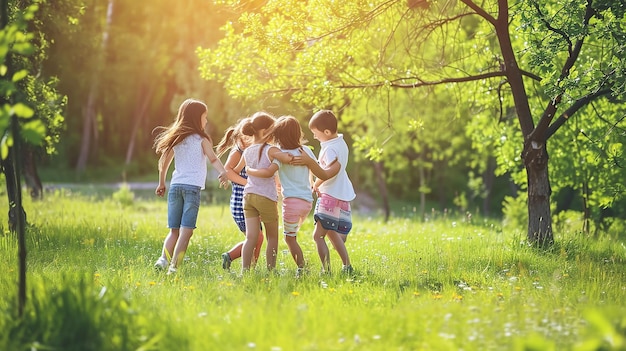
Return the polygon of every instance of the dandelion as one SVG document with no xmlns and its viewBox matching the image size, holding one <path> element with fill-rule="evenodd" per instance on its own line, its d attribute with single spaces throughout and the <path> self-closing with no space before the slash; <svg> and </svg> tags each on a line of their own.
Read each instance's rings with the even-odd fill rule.
<svg viewBox="0 0 626 351">
<path fill-rule="evenodd" d="M 291 294 L 294 296 L 298 296 L 301 294 L 299 292 L 295 291 L 294 290 Z"/>
<path fill-rule="evenodd" d="M 150 280 L 149 285 L 152 286 L 156 285 L 156 282 L 155 281 L 151 281 Z"/>
<path fill-rule="evenodd" d="M 432 298 L 435 300 L 438 300 L 442 298 L 443 296 L 440 294 L 439 293 L 435 293 Z"/>
<path fill-rule="evenodd" d="M 463 300 L 463 296 L 459 294 L 454 294 L 453 296 L 453 300 L 456 301 L 461 301 Z"/>
<path fill-rule="evenodd" d="M 136 282 L 135 285 L 136 287 L 140 287 L 141 285 L 141 283 L 140 282 Z"/>
<path fill-rule="evenodd" d="M 517 291 L 521 291 L 523 289 L 519 286 L 515 286 L 515 290 Z"/>
<path fill-rule="evenodd" d="M 417 297 L 418 296 L 420 296 L 420 293 L 418 291 L 414 291 L 413 294 L 413 295 Z"/>
</svg>

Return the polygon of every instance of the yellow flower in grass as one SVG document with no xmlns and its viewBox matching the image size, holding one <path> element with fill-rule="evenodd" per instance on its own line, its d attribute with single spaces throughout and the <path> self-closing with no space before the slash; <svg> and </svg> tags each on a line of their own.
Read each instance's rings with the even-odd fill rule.
<svg viewBox="0 0 626 351">
<path fill-rule="evenodd" d="M 519 286 L 515 286 L 515 290 L 517 291 L 521 291 L 523 289 Z"/>
<path fill-rule="evenodd" d="M 436 300 L 438 300 L 442 298 L 443 297 L 440 293 L 437 293 L 433 294 L 432 298 Z"/>
<path fill-rule="evenodd" d="M 156 285 L 156 282 L 155 281 L 151 281 L 150 280 L 149 285 L 152 286 Z"/>
<path fill-rule="evenodd" d="M 418 296 L 420 296 L 420 293 L 418 291 L 414 291 L 413 294 L 413 295 L 417 297 Z"/>
<path fill-rule="evenodd" d="M 463 296 L 459 294 L 453 294 L 453 300 L 456 301 L 461 301 L 463 300 Z"/>
<path fill-rule="evenodd" d="M 136 287 L 140 287 L 141 285 L 141 283 L 140 282 L 136 282 L 135 286 L 136 284 Z"/>
<path fill-rule="evenodd" d="M 294 296 L 298 296 L 301 294 L 299 292 L 295 291 L 294 290 L 291 294 Z"/>
</svg>

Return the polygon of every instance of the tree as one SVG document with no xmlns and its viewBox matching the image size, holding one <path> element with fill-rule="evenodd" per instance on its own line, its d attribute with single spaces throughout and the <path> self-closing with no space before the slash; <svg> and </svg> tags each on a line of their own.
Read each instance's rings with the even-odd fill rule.
<svg viewBox="0 0 626 351">
<path fill-rule="evenodd" d="M 479 3 L 469 0 L 454 2 L 421 0 L 345 1 L 326 1 L 306 2 L 286 0 L 270 0 L 252 10 L 244 10 L 238 20 L 223 27 L 225 37 L 217 48 L 202 52 L 204 78 L 222 81 L 233 97 L 253 100 L 260 96 L 286 94 L 293 100 L 321 107 L 333 105 L 347 95 L 384 96 L 389 90 L 422 88 L 437 85 L 451 87 L 462 84 L 465 90 L 460 96 L 478 101 L 489 111 L 499 111 L 501 117 L 491 119 L 496 123 L 506 120 L 507 112 L 513 111 L 517 125 L 517 141 L 521 155 L 515 166 L 525 169 L 526 179 L 519 186 L 526 188 L 528 196 L 528 219 L 527 238 L 530 243 L 544 246 L 554 242 L 550 205 L 551 192 L 547 143 L 570 118 L 587 121 L 595 117 L 582 113 L 592 102 L 605 101 L 607 108 L 602 114 L 613 112 L 624 92 L 626 34 L 622 26 L 626 9 L 624 2 L 583 0 L 549 1 L 522 0 L 510 4 L 507 0 Z M 241 1 L 221 1 L 231 6 Z M 617 120 L 609 120 L 609 124 L 619 124 Z M 477 99 L 478 92 L 486 94 Z"/>
<path fill-rule="evenodd" d="M 22 206 L 21 187 L 22 162 L 25 158 L 22 151 L 25 147 L 46 145 L 49 151 L 54 148 L 55 133 L 60 119 L 56 105 L 58 96 L 54 90 L 53 83 L 42 81 L 37 74 L 37 65 L 44 54 L 41 49 L 45 46 L 45 39 L 37 37 L 30 31 L 34 15 L 38 8 L 36 4 L 23 8 L 21 3 L 11 3 L 5 0 L 0 3 L 0 55 L 1 71 L 0 90 L 3 104 L 0 108 L 0 132 L 2 136 L 0 144 L 1 166 L 5 177 L 9 202 L 9 225 L 12 231 L 16 231 L 18 235 L 19 258 L 18 313 L 22 313 L 26 298 L 26 249 L 25 236 L 26 214 Z M 50 122 L 51 129 L 47 129 L 44 122 Z M 50 115 L 44 114 L 50 111 Z"/>
</svg>

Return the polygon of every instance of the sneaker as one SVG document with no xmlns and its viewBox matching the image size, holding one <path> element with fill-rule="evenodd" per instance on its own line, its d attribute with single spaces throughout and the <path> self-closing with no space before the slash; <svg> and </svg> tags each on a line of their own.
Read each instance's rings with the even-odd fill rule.
<svg viewBox="0 0 626 351">
<path fill-rule="evenodd" d="M 222 256 L 223 261 L 222 264 L 222 268 L 225 270 L 230 270 L 230 268 L 232 260 L 229 254 L 227 253 L 223 253 Z"/>
<path fill-rule="evenodd" d="M 160 257 L 156 262 L 154 265 L 155 268 L 159 270 L 163 270 L 167 269 L 169 263 L 168 262 L 166 258 Z"/>
<path fill-rule="evenodd" d="M 351 265 L 346 265 L 348 266 L 343 266 L 341 272 L 343 274 L 352 275 L 353 273 L 353 269 Z"/>
<path fill-rule="evenodd" d="M 168 269 L 167 275 L 173 275 L 177 273 L 177 268 L 172 265 L 170 265 Z"/>
</svg>

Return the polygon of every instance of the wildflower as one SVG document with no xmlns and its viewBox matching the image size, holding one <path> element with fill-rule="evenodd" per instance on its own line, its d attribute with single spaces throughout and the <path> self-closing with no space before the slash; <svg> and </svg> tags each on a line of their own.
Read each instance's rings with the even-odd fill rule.
<svg viewBox="0 0 626 351">
<path fill-rule="evenodd" d="M 299 292 L 295 291 L 294 290 L 291 294 L 294 296 L 298 296 L 301 294 Z"/>
<path fill-rule="evenodd" d="M 148 283 L 150 284 L 148 285 L 152 286 L 156 285 L 156 282 L 154 281 L 152 281 Z"/>
<path fill-rule="evenodd" d="M 415 296 L 420 296 L 420 293 L 418 291 L 414 291 L 413 294 Z"/>
</svg>

